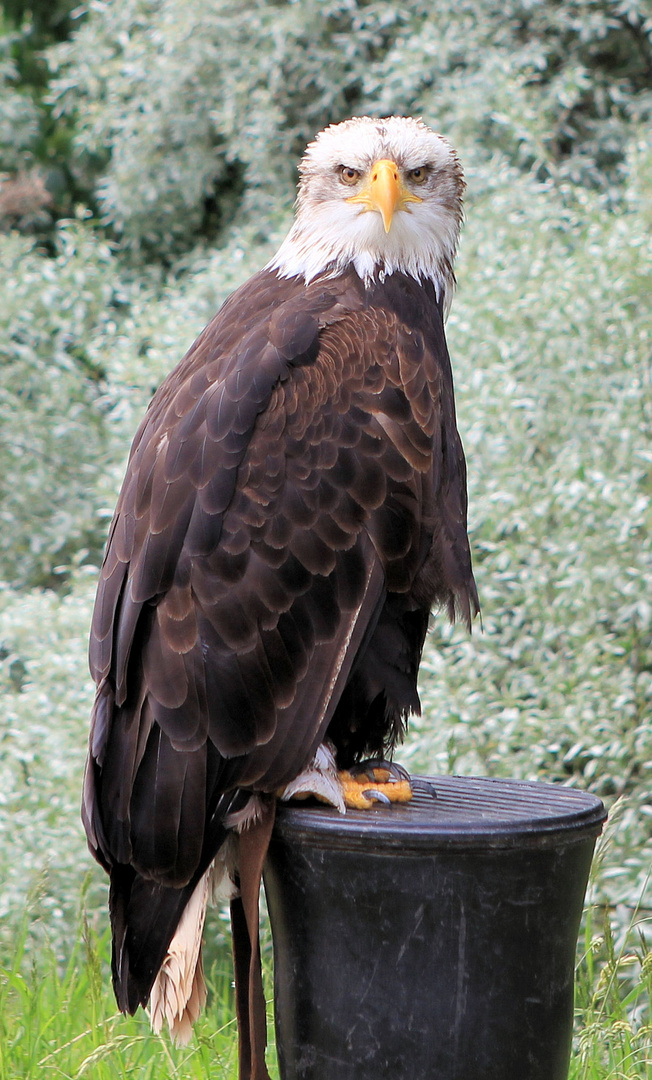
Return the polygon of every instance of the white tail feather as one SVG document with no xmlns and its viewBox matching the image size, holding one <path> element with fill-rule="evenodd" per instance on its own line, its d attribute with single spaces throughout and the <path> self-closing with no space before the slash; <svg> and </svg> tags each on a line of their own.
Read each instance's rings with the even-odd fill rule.
<svg viewBox="0 0 652 1080">
<path fill-rule="evenodd" d="M 198 883 L 184 911 L 163 963 L 159 971 L 151 991 L 149 1007 L 151 1026 L 159 1035 L 166 1020 L 173 1040 L 180 1045 L 186 1045 L 191 1037 L 193 1024 L 198 1017 L 206 1001 L 206 989 L 201 958 L 201 943 L 207 905 L 211 888 L 212 867 L 210 867 Z"/>
<path fill-rule="evenodd" d="M 172 1038 L 179 1045 L 187 1045 L 192 1035 L 192 1026 L 199 1016 L 205 1004 L 207 995 L 203 971 L 201 948 L 203 930 L 208 902 L 225 903 L 238 893 L 232 879 L 235 873 L 235 853 L 233 840 L 229 837 L 197 885 L 183 913 L 151 991 L 149 1006 L 150 1022 L 155 1033 L 159 1035 L 166 1021 Z"/>
</svg>

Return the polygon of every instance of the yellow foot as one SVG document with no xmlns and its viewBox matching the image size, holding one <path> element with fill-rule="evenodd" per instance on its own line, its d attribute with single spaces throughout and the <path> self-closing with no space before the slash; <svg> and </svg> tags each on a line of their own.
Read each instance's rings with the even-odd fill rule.
<svg viewBox="0 0 652 1080">
<path fill-rule="evenodd" d="M 418 778 L 411 778 L 407 771 L 399 765 L 377 758 L 364 761 L 348 770 L 337 772 L 334 749 L 329 742 L 325 742 L 319 746 L 312 761 L 306 769 L 277 794 L 283 801 L 315 798 L 336 808 L 342 814 L 348 809 L 368 809 L 376 803 L 387 805 L 409 802 L 415 790 L 423 791 L 435 798 L 436 794 L 431 785 Z"/>
<path fill-rule="evenodd" d="M 405 803 L 411 800 L 413 793 L 409 775 L 403 768 L 388 762 L 370 760 L 349 770 L 339 771 L 338 777 L 342 787 L 346 807 L 350 809 L 369 809 L 375 802 L 387 805 L 394 803 Z"/>
</svg>

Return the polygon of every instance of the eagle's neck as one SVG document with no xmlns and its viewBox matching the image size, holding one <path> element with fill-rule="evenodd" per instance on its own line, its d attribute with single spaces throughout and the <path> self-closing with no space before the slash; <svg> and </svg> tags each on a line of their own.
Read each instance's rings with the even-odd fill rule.
<svg viewBox="0 0 652 1080">
<path fill-rule="evenodd" d="M 338 229 L 335 222 L 306 221 L 299 215 L 285 240 L 266 268 L 277 272 L 282 277 L 303 277 L 306 283 L 321 275 L 334 277 L 352 267 L 365 284 L 382 280 L 389 275 L 400 272 L 420 282 L 430 281 L 447 314 L 456 284 L 453 267 L 460 225 L 456 221 L 438 232 L 417 233 L 414 222 L 405 214 L 393 222 L 389 235 L 383 232 L 378 214 L 365 214 L 356 219 L 355 228 Z"/>
</svg>

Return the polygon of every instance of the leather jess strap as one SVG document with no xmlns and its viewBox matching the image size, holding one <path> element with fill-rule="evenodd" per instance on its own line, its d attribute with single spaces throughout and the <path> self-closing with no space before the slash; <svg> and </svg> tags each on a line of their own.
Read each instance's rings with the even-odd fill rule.
<svg viewBox="0 0 652 1080">
<path fill-rule="evenodd" d="M 263 867 L 275 819 L 276 799 L 261 800 L 262 809 L 259 818 L 240 834 L 238 859 L 240 895 L 232 900 L 230 906 L 235 976 L 237 1018 L 239 1033 L 239 1080 L 271 1080 L 265 1062 L 265 1051 L 267 1043 L 266 1024 L 266 1004 L 263 989 L 259 941 L 259 896 Z"/>
</svg>

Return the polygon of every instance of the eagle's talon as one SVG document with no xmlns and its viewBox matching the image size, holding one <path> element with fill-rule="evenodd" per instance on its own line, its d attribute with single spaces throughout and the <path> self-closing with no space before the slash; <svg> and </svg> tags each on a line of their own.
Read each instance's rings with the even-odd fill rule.
<svg viewBox="0 0 652 1080">
<path fill-rule="evenodd" d="M 437 799 L 437 792 L 433 784 L 421 779 L 412 777 L 411 780 L 411 784 L 413 791 L 418 791 L 431 796 L 433 799 Z"/>
<path fill-rule="evenodd" d="M 339 777 L 347 809 L 369 809 L 375 800 L 383 805 L 409 802 L 412 797 L 412 788 L 408 773 L 402 767 L 380 759 L 370 759 L 339 773 Z"/>
<path fill-rule="evenodd" d="M 379 802 L 384 805 L 391 806 L 391 800 L 381 791 L 371 788 L 365 788 L 362 793 L 365 798 L 371 802 Z"/>
<path fill-rule="evenodd" d="M 368 759 L 350 768 L 349 772 L 355 777 L 366 776 L 373 781 L 381 780 L 383 783 L 410 782 L 410 775 L 404 767 L 396 763 L 383 759 L 378 758 L 374 759 Z"/>
</svg>

